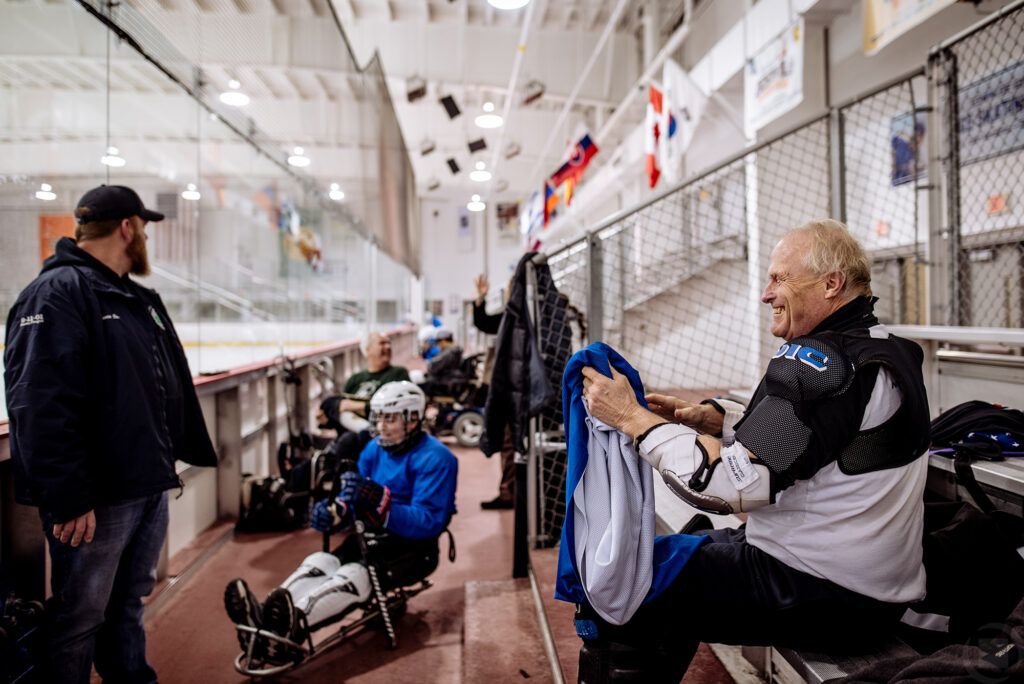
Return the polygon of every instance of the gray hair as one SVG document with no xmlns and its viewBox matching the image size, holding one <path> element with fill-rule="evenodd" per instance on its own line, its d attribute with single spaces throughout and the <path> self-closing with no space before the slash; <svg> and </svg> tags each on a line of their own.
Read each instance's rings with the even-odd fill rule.
<svg viewBox="0 0 1024 684">
<path fill-rule="evenodd" d="M 872 296 L 870 263 L 862 247 L 850 234 L 846 225 L 836 220 L 826 218 L 812 220 L 788 232 L 783 238 L 799 234 L 807 235 L 810 239 L 809 247 L 804 256 L 804 266 L 821 277 L 834 272 L 842 272 L 846 277 L 841 294 L 848 297 Z"/>
<path fill-rule="evenodd" d="M 359 346 L 359 348 L 364 358 L 368 356 L 368 350 L 374 339 L 379 336 L 387 338 L 385 334 L 380 332 L 370 332 L 361 339 Z"/>
</svg>

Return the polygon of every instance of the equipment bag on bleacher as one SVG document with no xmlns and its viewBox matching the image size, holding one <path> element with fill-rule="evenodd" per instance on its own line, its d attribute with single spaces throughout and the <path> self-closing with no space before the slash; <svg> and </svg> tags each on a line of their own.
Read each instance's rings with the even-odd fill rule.
<svg viewBox="0 0 1024 684">
<path fill-rule="evenodd" d="M 1019 410 L 978 400 L 973 400 L 962 403 L 943 412 L 931 422 L 930 437 L 933 448 L 952 447 L 959 444 L 972 444 L 993 445 L 993 453 L 1004 454 L 1024 451 L 1024 414 Z"/>
<path fill-rule="evenodd" d="M 1024 549 L 1024 519 L 996 509 L 985 513 L 966 501 L 953 502 L 929 502 L 925 503 L 924 563 L 927 576 L 926 599 L 911 606 L 904 618 L 904 638 L 919 650 L 926 651 L 952 643 L 964 643 L 984 626 L 1003 621 L 1024 596 L 1024 558 L 1018 549 Z"/>
</svg>

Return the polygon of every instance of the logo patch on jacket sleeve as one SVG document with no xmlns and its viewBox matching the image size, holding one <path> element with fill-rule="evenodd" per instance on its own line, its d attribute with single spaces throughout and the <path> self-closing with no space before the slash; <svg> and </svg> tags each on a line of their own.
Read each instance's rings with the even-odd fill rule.
<svg viewBox="0 0 1024 684">
<path fill-rule="evenodd" d="M 41 313 L 37 314 L 21 317 L 19 327 L 24 327 L 34 325 L 38 325 L 44 323 L 44 315 Z"/>
<path fill-rule="evenodd" d="M 782 345 L 769 362 L 765 378 L 767 393 L 792 401 L 812 400 L 836 395 L 844 392 L 852 380 L 854 371 L 851 363 L 839 346 L 832 343 L 824 335 L 799 337 Z"/>
</svg>

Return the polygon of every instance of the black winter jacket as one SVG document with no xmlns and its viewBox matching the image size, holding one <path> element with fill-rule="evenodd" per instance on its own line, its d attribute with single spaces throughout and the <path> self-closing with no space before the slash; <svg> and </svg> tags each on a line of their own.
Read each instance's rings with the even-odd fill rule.
<svg viewBox="0 0 1024 684">
<path fill-rule="evenodd" d="M 514 274 L 509 297 L 497 335 L 494 368 L 484 410 L 485 423 L 479 447 L 488 456 L 501 450 L 506 426 L 510 428 L 512 443 L 516 451 L 524 454 L 528 418 L 536 414 L 557 396 L 547 376 L 543 361 L 538 352 L 535 329 L 529 317 L 526 287 L 526 265 L 537 256 L 535 251 L 522 256 Z M 536 267 L 538 288 L 541 280 L 549 284 L 552 276 L 544 261 Z"/>
<path fill-rule="evenodd" d="M 57 522 L 67 522 L 103 504 L 154 494 L 180 485 L 175 459 L 202 466 L 216 466 L 217 458 L 206 428 L 181 344 L 159 295 L 126 277 L 121 278 L 69 238 L 62 238 L 38 277 L 19 295 L 7 318 L 5 376 L 16 500 L 49 511 Z"/>
</svg>

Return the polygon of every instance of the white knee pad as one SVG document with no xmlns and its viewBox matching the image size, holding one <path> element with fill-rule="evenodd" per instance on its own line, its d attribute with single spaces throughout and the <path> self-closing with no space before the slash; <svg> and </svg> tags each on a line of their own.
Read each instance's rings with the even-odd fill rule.
<svg viewBox="0 0 1024 684">
<path fill-rule="evenodd" d="M 362 603 L 369 598 L 371 591 L 369 573 L 361 563 L 347 563 L 305 596 L 301 601 L 296 601 L 296 607 L 304 613 L 310 625 L 315 625 L 341 612 L 355 603 Z"/>
<path fill-rule="evenodd" d="M 324 552 L 315 552 L 307 557 L 300 565 L 285 581 L 281 586 L 289 591 L 296 606 L 308 594 L 321 584 L 327 581 L 341 566 L 340 560 L 332 554 Z"/>
</svg>

